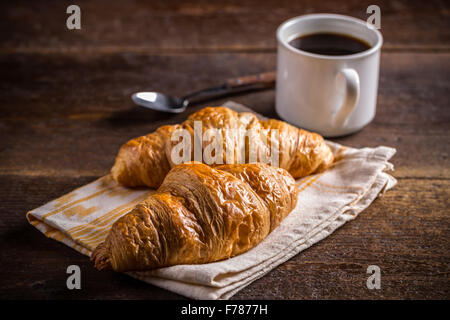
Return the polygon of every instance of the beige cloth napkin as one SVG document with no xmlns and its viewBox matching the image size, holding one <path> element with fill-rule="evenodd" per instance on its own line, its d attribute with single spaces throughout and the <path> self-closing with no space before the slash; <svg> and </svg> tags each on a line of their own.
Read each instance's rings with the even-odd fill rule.
<svg viewBox="0 0 450 320">
<path fill-rule="evenodd" d="M 353 219 L 373 201 L 378 195 L 391 188 L 396 184 L 396 180 L 384 171 L 393 170 L 393 166 L 387 161 L 395 154 L 395 149 L 384 147 L 355 149 L 328 142 L 338 160 L 329 169 L 322 173 L 306 177 L 297 181 L 300 192 L 297 206 L 267 238 L 257 246 L 244 254 L 223 261 L 199 265 L 179 265 L 146 272 L 131 272 L 127 274 L 144 281 L 194 299 L 228 299 L 240 290 L 290 258 L 324 238 L 348 221 Z M 107 175 L 27 213 L 28 221 L 47 236 L 61 242 L 86 255 L 90 255 L 93 249 L 105 239 L 111 225 L 154 191 L 148 189 L 132 190 L 120 186 Z M 226 105 L 237 111 L 252 111 L 245 107 L 229 101 Z"/>
</svg>

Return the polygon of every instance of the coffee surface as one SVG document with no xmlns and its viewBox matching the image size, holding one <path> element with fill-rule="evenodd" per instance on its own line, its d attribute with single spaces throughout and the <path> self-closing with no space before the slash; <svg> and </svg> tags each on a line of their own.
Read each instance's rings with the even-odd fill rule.
<svg viewBox="0 0 450 320">
<path fill-rule="evenodd" d="M 317 33 L 313 34 L 305 35 L 296 38 L 290 41 L 288 44 L 295 48 L 312 53 L 324 55 L 330 55 L 334 56 L 343 55 L 349 55 L 359 53 L 370 49 L 370 45 L 364 41 L 344 34 L 328 33 Z"/>
</svg>

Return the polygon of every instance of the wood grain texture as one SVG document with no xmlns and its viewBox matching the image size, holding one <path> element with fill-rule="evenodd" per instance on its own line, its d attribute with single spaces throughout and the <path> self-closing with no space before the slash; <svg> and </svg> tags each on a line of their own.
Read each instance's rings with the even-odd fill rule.
<svg viewBox="0 0 450 320">
<path fill-rule="evenodd" d="M 205 105 L 195 106 L 182 115 L 167 115 L 134 107 L 129 98 L 131 93 L 149 88 L 177 95 L 223 82 L 227 78 L 274 70 L 276 65 L 275 29 L 281 22 L 296 15 L 317 12 L 343 13 L 365 19 L 369 0 L 337 2 L 329 0 L 211 1 L 121 1 L 115 0 L 77 1 L 82 11 L 82 31 L 68 31 L 65 26 L 67 2 L 57 0 L 43 1 L 18 1 L 0 3 L 0 137 L 0 248 L 1 252 L 0 299 L 180 299 L 184 297 L 116 273 L 96 271 L 88 259 L 62 244 L 47 238 L 25 221 L 26 212 L 91 181 L 108 172 L 119 146 L 130 138 L 147 133 L 163 124 L 180 122 Z M 355 220 L 346 224 L 327 238 L 283 264 L 235 295 L 232 299 L 450 299 L 450 222 L 448 217 L 450 181 L 450 25 L 448 1 L 401 1 L 377 1 L 382 13 L 382 31 L 385 41 L 382 55 L 377 114 L 373 122 L 360 132 L 334 141 L 354 147 L 386 145 L 398 149 L 393 159 L 399 184 L 376 201 Z M 231 99 L 244 104 L 269 117 L 277 117 L 274 107 L 274 90 L 236 96 Z M 66 290 L 66 267 L 72 264 L 80 265 L 82 272 L 82 290 Z M 378 264 L 382 271 L 382 290 L 368 290 L 365 285 L 367 265 Z M 211 104 L 219 105 L 228 99 L 220 99 Z"/>
<path fill-rule="evenodd" d="M 137 112 L 130 98 L 131 93 L 141 90 L 153 90 L 175 95 L 183 95 L 193 91 L 225 82 L 229 78 L 275 70 L 276 66 L 276 53 L 263 53 L 177 54 L 154 55 L 129 53 L 111 54 L 87 53 L 82 55 L 74 54 L 10 54 L 0 55 L 0 66 L 3 80 L 0 84 L 1 119 L 54 118 L 65 117 L 74 120 L 86 120 L 107 119 L 113 117 L 130 120 L 141 119 L 142 115 L 146 120 L 167 121 L 169 116 L 154 112 Z M 448 92 L 450 88 L 450 53 L 383 53 L 381 60 L 377 121 L 391 125 L 408 125 L 420 122 L 426 124 L 448 124 L 450 117 Z M 265 97 L 248 105 L 251 107 L 275 116 L 273 95 L 269 100 Z M 178 115 L 168 119 L 179 120 L 187 115 Z"/>
<path fill-rule="evenodd" d="M 168 115 L 133 106 L 129 97 L 134 92 L 151 87 L 159 91 L 181 95 L 189 91 L 220 83 L 227 78 L 275 68 L 275 54 L 255 53 L 249 54 L 155 55 L 131 54 L 98 55 L 51 55 L 51 59 L 44 55 L 0 55 L 0 66 L 10 65 L 4 75 L 5 82 L 0 84 L 0 102 L 2 106 L 0 117 L 0 129 L 4 139 L 0 140 L 0 173 L 7 174 L 85 176 L 99 176 L 107 173 L 120 146 L 131 138 L 149 133 L 165 123 L 181 123 L 189 114 L 202 108 L 205 104 L 188 109 L 184 115 Z M 450 112 L 448 94 L 450 87 L 450 54 L 408 53 L 385 53 L 382 57 L 382 66 L 376 119 L 370 125 L 357 134 L 336 140 L 337 142 L 356 147 L 386 145 L 398 148 L 398 153 L 393 161 L 397 168 L 396 177 L 450 177 Z M 240 102 L 269 117 L 277 117 L 274 108 L 274 90 L 232 97 L 235 101 Z M 227 99 L 220 99 L 210 104 L 219 105 Z"/>
<path fill-rule="evenodd" d="M 82 13 L 82 29 L 74 32 L 67 30 L 65 23 L 67 16 L 66 9 L 70 2 L 58 1 L 17 1 L 1 3 L 0 34 L 2 48 L 7 51 L 24 52 L 34 51 L 51 52 L 60 50 L 82 52 L 97 50 L 104 52 L 143 51 L 228 51 L 272 50 L 276 49 L 275 30 L 283 21 L 301 14 L 330 12 L 350 15 L 365 20 L 370 16 L 366 12 L 367 7 L 374 2 L 369 0 L 354 0 L 337 2 L 330 0 L 325 1 L 305 0 L 276 0 L 262 1 L 256 0 L 182 1 L 131 1 L 109 0 L 91 1 L 83 0 L 77 1 Z M 382 13 L 381 25 L 385 40 L 385 48 L 390 50 L 409 49 L 448 50 L 450 35 L 450 16 L 448 2 L 439 0 L 419 1 L 396 0 L 398 1 L 376 1 Z"/>
<path fill-rule="evenodd" d="M 443 223 L 447 218 L 450 194 L 450 181 L 438 179 L 401 179 L 396 187 L 377 200 L 354 220 L 346 224 L 329 237 L 291 259 L 237 294 L 233 299 L 377 299 L 381 298 L 398 299 L 439 299 L 449 297 L 450 289 L 448 285 L 449 243 L 450 229 L 448 224 Z M 27 223 L 23 213 L 77 187 L 87 183 L 96 177 L 81 178 L 6 176 L 2 175 L 0 183 L 0 196 L 9 201 L 2 206 L 2 223 L 0 227 L 0 249 L 10 254 L 2 263 L 2 270 L 8 270 L 8 277 L 2 277 L 0 296 L 4 298 L 110 299 L 133 298 L 169 299 L 182 297 L 113 272 L 97 272 L 87 258 L 62 244 L 47 238 Z M 65 289 L 66 274 L 64 269 L 71 264 L 79 264 L 83 276 L 81 292 Z M 366 267 L 372 264 L 379 265 L 382 271 L 382 290 L 372 291 L 366 288 Z"/>
<path fill-rule="evenodd" d="M 243 291 L 247 298 L 254 298 L 266 290 L 266 295 L 273 299 L 281 296 L 285 299 L 304 299 L 308 298 L 331 299 L 337 297 L 345 299 L 441 299 L 450 295 L 448 265 L 450 261 L 448 256 L 450 229 L 448 224 L 444 224 L 449 204 L 450 188 L 449 180 L 434 180 L 400 179 L 397 186 L 378 199 L 355 220 L 345 225 L 334 233 L 332 237 L 315 245 L 271 272 L 267 277 L 256 282 L 251 290 Z M 367 279 L 366 270 L 369 264 L 378 265 L 382 271 L 382 290 L 367 290 L 365 283 Z M 274 290 L 267 292 L 267 287 Z"/>
<path fill-rule="evenodd" d="M 65 176 L 69 177 L 90 176 L 100 176 L 108 173 L 120 146 L 131 138 L 153 131 L 160 123 L 150 124 L 146 122 L 125 124 L 121 126 L 108 120 L 98 121 L 77 121 L 62 119 L 48 120 L 34 119 L 30 125 L 27 121 L 1 121 L 3 128 L 1 132 L 3 138 L 0 142 L 0 174 L 9 174 L 39 176 Z M 396 167 L 395 176 L 400 177 L 433 178 L 450 178 L 450 158 L 448 126 L 421 125 L 414 128 L 395 126 L 384 126 L 380 124 L 373 123 L 357 134 L 343 138 L 331 140 L 353 147 L 375 147 L 381 144 L 397 148 L 397 153 L 392 161 Z"/>
</svg>

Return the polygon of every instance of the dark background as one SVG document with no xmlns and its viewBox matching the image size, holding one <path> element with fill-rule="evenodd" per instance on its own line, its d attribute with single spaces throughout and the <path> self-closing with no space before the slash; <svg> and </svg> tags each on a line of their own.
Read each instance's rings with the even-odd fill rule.
<svg viewBox="0 0 450 320">
<path fill-rule="evenodd" d="M 385 40 L 382 52 L 377 115 L 373 122 L 360 132 L 334 141 L 354 147 L 387 145 L 398 149 L 393 161 L 398 185 L 375 202 L 356 219 L 342 227 L 329 237 L 281 265 L 235 295 L 233 299 L 450 299 L 449 267 L 450 125 L 449 89 L 450 61 L 450 7 L 448 1 L 335 1 L 331 0 L 217 1 L 55 1 L 2 1 L 0 5 L 0 247 L 0 297 L 4 299 L 170 299 L 183 297 L 117 273 L 96 271 L 87 258 L 62 244 L 46 238 L 25 220 L 26 212 L 108 173 L 118 148 L 130 138 L 148 133 L 163 124 L 179 122 L 205 105 L 193 107 L 183 114 L 172 116 L 137 108 L 129 101 L 132 92 L 149 89 L 179 95 L 222 82 L 228 78 L 276 69 L 276 27 L 285 20 L 301 14 L 321 12 L 341 13 L 367 20 L 366 8 L 373 3 L 381 7 L 381 31 Z M 266 116 L 277 117 L 274 108 L 274 90 L 232 97 Z M 82 289 L 70 291 L 66 287 L 66 267 L 72 264 L 80 265 L 82 272 Z M 74 3 L 81 7 L 81 30 L 67 30 L 66 25 L 66 7 Z M 381 267 L 381 290 L 368 290 L 366 269 L 371 263 Z M 224 99 L 211 103 L 219 105 Z"/>
</svg>

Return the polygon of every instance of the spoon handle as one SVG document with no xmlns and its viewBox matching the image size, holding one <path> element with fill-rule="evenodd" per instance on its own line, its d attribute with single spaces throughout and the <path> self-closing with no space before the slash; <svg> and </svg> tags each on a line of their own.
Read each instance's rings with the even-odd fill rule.
<svg viewBox="0 0 450 320">
<path fill-rule="evenodd" d="M 265 72 L 267 73 L 262 73 L 254 75 L 250 75 L 237 78 L 227 79 L 226 84 L 231 88 L 235 88 L 240 87 L 257 85 L 263 87 L 271 87 L 275 85 L 276 77 L 276 72 Z"/>
<path fill-rule="evenodd" d="M 250 75 L 237 78 L 231 78 L 221 85 L 214 87 L 208 88 L 194 92 L 181 98 L 184 106 L 186 106 L 205 101 L 221 96 L 225 96 L 247 91 L 265 89 L 274 87 L 276 79 L 276 72 L 268 72 L 254 75 Z"/>
</svg>

